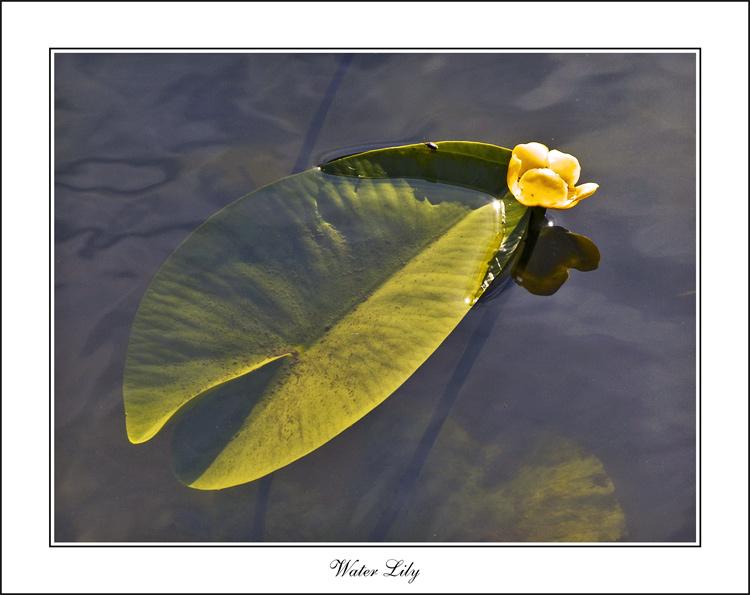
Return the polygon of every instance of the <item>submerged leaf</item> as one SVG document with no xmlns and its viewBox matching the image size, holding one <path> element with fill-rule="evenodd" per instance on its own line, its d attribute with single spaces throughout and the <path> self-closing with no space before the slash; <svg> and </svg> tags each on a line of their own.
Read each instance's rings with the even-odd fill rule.
<svg viewBox="0 0 750 595">
<path fill-rule="evenodd" d="M 454 420 L 448 420 L 405 508 L 400 511 L 398 519 L 388 537 L 389 541 L 500 542 L 621 542 L 627 537 L 626 518 L 617 497 L 615 487 L 600 460 L 569 438 L 544 432 L 531 435 L 522 440 L 501 436 L 498 443 L 481 445 Z"/>
<path fill-rule="evenodd" d="M 357 421 L 395 391 L 438 347 L 489 285 L 490 276 L 505 267 L 527 224 L 526 209 L 508 194 L 505 181 L 509 150 L 479 143 L 444 142 L 436 150 L 422 144 L 375 151 L 341 159 L 262 188 L 226 207 L 193 232 L 162 266 L 144 296 L 133 324 L 125 371 L 124 390 L 128 436 L 135 444 L 152 438 L 181 408 L 186 410 L 173 438 L 173 458 L 176 474 L 185 484 L 202 489 L 218 489 L 254 480 L 309 453 Z"/>
</svg>

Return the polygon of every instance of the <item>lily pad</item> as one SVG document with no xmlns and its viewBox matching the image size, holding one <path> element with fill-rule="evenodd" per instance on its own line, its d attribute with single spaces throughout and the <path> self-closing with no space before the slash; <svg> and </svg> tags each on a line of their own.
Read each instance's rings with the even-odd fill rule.
<svg viewBox="0 0 750 595">
<path fill-rule="evenodd" d="M 434 352 L 508 262 L 528 223 L 528 210 L 508 194 L 505 179 L 510 150 L 480 143 L 440 142 L 436 149 L 423 144 L 380 150 L 347 157 L 265 186 L 229 205 L 193 232 L 162 266 L 143 297 L 132 328 L 125 369 L 124 392 L 128 437 L 135 444 L 151 439 L 177 412 L 183 414 L 173 437 L 173 468 L 182 482 L 198 489 L 219 489 L 255 480 L 301 457 L 333 438 L 387 398 Z"/>
</svg>

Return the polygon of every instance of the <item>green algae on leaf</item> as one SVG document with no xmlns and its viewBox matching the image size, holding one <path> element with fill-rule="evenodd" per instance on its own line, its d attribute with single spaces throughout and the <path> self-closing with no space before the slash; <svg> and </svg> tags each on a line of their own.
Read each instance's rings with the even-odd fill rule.
<svg viewBox="0 0 750 595">
<path fill-rule="evenodd" d="M 381 150 L 348 157 L 281 180 L 249 194 L 217 213 L 192 233 L 162 266 L 143 297 L 133 325 L 125 367 L 124 390 L 128 436 L 134 444 L 153 437 L 178 411 L 184 414 L 173 437 L 174 470 L 182 482 L 198 489 L 219 489 L 257 479 L 311 452 L 360 419 L 397 389 L 435 350 L 487 288 L 488 273 L 505 267 L 528 222 L 527 210 L 508 194 L 505 181 L 509 151 L 489 144 L 445 142 L 436 151 L 422 144 Z"/>
</svg>

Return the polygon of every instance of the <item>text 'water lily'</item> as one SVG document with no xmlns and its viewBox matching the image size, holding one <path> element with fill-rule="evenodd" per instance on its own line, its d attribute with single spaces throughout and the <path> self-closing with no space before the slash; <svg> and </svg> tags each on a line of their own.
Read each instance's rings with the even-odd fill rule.
<svg viewBox="0 0 750 595">
<path fill-rule="evenodd" d="M 594 193 L 598 188 L 598 184 L 590 183 L 575 186 L 580 176 L 581 168 L 577 159 L 572 155 L 549 149 L 541 143 L 533 142 L 517 145 L 513 150 L 508 169 L 507 179 L 508 187 L 516 199 L 522 204 L 529 207 L 541 207 L 553 209 L 567 209 L 575 206 L 578 202 Z"/>
</svg>

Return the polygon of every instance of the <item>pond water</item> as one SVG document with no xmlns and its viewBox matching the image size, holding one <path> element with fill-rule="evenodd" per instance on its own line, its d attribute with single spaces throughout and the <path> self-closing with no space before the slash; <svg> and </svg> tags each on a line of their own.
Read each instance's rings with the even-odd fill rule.
<svg viewBox="0 0 750 595">
<path fill-rule="evenodd" d="M 568 541 L 693 542 L 696 538 L 696 61 L 695 53 L 383 53 L 369 54 L 241 54 L 57 53 L 54 58 L 55 139 L 54 536 L 56 542 L 535 542 Z M 554 224 L 594 241 L 602 257 L 596 271 L 577 272 L 552 296 L 535 295 L 512 283 L 492 299 L 480 302 L 425 364 L 382 405 L 321 448 L 261 480 L 219 491 L 200 491 L 183 486 L 173 475 L 170 455 L 171 427 L 144 444 L 132 445 L 126 435 L 122 382 L 130 329 L 143 294 L 164 260 L 207 218 L 246 193 L 339 156 L 380 147 L 441 140 L 471 140 L 506 146 L 535 140 L 580 158 L 583 182 L 599 182 L 599 191 L 574 209 L 548 214 Z"/>
</svg>

